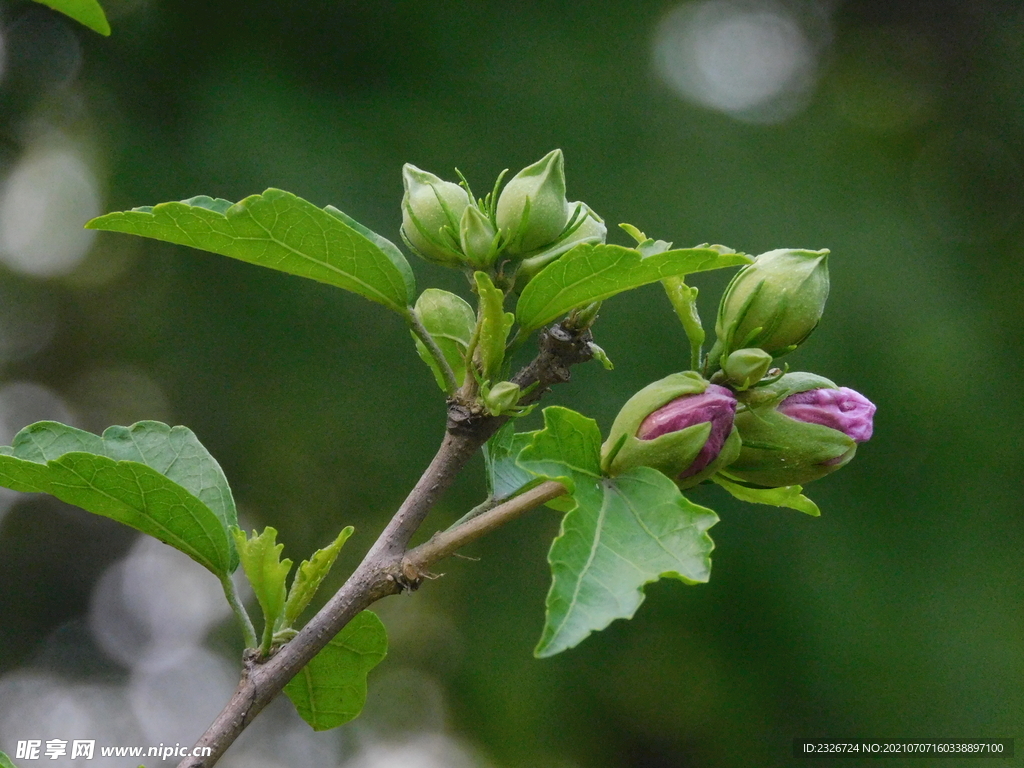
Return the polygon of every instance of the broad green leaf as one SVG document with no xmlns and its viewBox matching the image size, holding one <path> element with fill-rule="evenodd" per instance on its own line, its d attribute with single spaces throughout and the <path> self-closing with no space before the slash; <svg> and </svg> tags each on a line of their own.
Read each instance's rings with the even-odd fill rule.
<svg viewBox="0 0 1024 768">
<path fill-rule="evenodd" d="M 519 456 L 518 465 L 536 475 L 564 482 L 570 490 L 580 475 L 596 479 L 601 478 L 600 456 L 601 434 L 596 422 L 570 409 L 558 406 L 551 406 L 543 409 L 544 429 L 534 433 L 531 443 L 523 449 Z"/>
<path fill-rule="evenodd" d="M 93 453 L 118 461 L 132 461 L 146 465 L 179 485 L 206 505 L 221 522 L 225 530 L 237 525 L 237 512 L 228 482 L 219 464 L 201 443 L 191 430 L 183 426 L 172 427 L 156 421 L 141 421 L 129 427 L 111 426 L 100 436 L 56 422 L 44 421 L 27 426 L 16 435 L 10 447 L 0 446 L 0 453 L 43 464 L 71 452 Z M 232 553 L 231 571 L 237 566 L 236 554 Z"/>
<path fill-rule="evenodd" d="M 132 461 L 117 461 L 93 453 L 71 452 L 44 463 L 22 459 L 8 453 L 0 454 L 0 485 L 22 492 L 44 492 L 93 513 L 112 518 L 177 548 L 219 576 L 229 574 L 237 564 L 236 552 L 220 519 L 201 501 L 181 486 L 146 465 Z"/>
<path fill-rule="evenodd" d="M 55 422 L 38 422 L 19 431 L 11 446 L 0 446 L 0 484 L 20 491 L 46 492 L 89 511 L 116 519 L 178 548 L 219 575 L 232 572 L 238 565 L 237 555 L 227 530 L 238 523 L 231 491 L 219 465 L 189 429 L 148 421 L 128 427 L 110 427 L 100 436 Z M 95 468 L 98 485 L 80 478 L 69 484 L 61 484 L 71 464 L 84 471 L 89 467 Z M 182 499 L 180 508 L 167 506 L 175 499 Z M 91 454 L 96 461 L 86 460 Z"/>
<path fill-rule="evenodd" d="M 103 36 L 109 36 L 111 32 L 110 27 L 102 7 L 96 0 L 38 0 L 36 1 L 66 15 Z"/>
<path fill-rule="evenodd" d="M 341 531 L 332 544 L 315 552 L 310 560 L 301 563 L 291 585 L 284 611 L 283 627 L 291 627 L 316 594 L 320 585 L 331 569 L 342 547 L 355 530 L 352 526 L 347 526 Z"/>
<path fill-rule="evenodd" d="M 261 607 L 264 618 L 264 641 L 269 647 L 269 639 L 283 617 L 286 598 L 286 580 L 293 563 L 290 559 L 281 560 L 283 545 L 276 542 L 277 529 L 267 526 L 259 536 L 254 530 L 252 536 L 248 537 L 245 532 L 237 528 L 231 530 L 243 569 Z"/>
<path fill-rule="evenodd" d="M 261 195 L 250 196 L 236 204 L 204 196 L 104 215 L 89 222 L 87 228 L 128 233 L 193 247 L 333 285 L 356 293 L 405 315 L 415 292 L 411 268 L 396 247 L 334 209 L 322 209 L 290 193 L 269 188 Z"/>
<path fill-rule="evenodd" d="M 580 306 L 605 299 L 622 292 L 669 277 L 751 263 L 751 259 L 743 254 L 724 254 L 711 248 L 677 249 L 643 256 L 638 250 L 617 245 L 595 244 L 582 244 L 575 247 L 536 275 L 523 290 L 517 305 L 516 316 L 525 333 L 530 332 Z"/>
<path fill-rule="evenodd" d="M 384 627 L 375 614 L 367 610 L 356 615 L 283 689 L 302 718 L 315 730 L 324 730 L 336 727 L 357 717 L 364 705 L 367 691 L 366 677 L 369 671 L 383 659 L 387 651 L 387 639 Z"/>
<path fill-rule="evenodd" d="M 500 500 L 509 498 L 539 482 L 535 475 L 521 468 L 516 462 L 521 450 L 531 443 L 535 432 L 515 433 L 515 420 L 507 422 L 488 440 L 483 449 L 489 495 L 492 498 Z"/>
<path fill-rule="evenodd" d="M 603 629 L 615 619 L 632 617 L 644 598 L 643 586 L 667 576 L 693 584 L 709 580 L 712 542 L 706 531 L 718 520 L 714 512 L 689 502 L 666 475 L 643 466 L 613 478 L 600 478 L 600 434 L 595 422 L 567 409 L 549 408 L 544 411 L 545 427 L 520 454 L 519 465 L 547 479 L 571 482 L 575 508 L 564 516 L 559 536 L 553 541 L 549 556 L 553 579 L 548 596 L 545 626 L 534 655 L 545 658 L 577 645 L 591 633 Z"/>
<path fill-rule="evenodd" d="M 0 768 L 15 768 L 15 767 L 6 754 L 0 751 Z"/>
<path fill-rule="evenodd" d="M 457 384 L 461 387 L 465 377 L 466 367 L 464 358 L 476 323 L 476 316 L 470 304 L 457 295 L 440 289 L 431 288 L 423 291 L 416 302 L 414 310 L 425 328 L 433 337 L 455 375 Z M 412 334 L 420 357 L 431 369 L 440 388 L 447 392 L 444 379 L 433 357 L 422 342 Z"/>
<path fill-rule="evenodd" d="M 484 380 L 495 380 L 500 377 L 501 367 L 504 360 L 506 339 L 515 317 L 504 311 L 504 293 L 495 287 L 486 272 L 476 271 L 474 277 L 480 298 L 481 312 L 482 316 L 476 354 Z"/>
<path fill-rule="evenodd" d="M 788 508 L 796 510 L 815 517 L 820 516 L 820 510 L 814 502 L 802 494 L 802 486 L 797 485 L 774 488 L 752 488 L 734 481 L 719 473 L 710 478 L 736 498 L 747 502 Z"/>
</svg>

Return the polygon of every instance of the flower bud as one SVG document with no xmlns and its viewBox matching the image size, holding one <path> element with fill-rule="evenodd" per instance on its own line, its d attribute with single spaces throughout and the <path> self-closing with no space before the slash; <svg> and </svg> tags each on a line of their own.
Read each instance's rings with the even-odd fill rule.
<svg viewBox="0 0 1024 768">
<path fill-rule="evenodd" d="M 443 180 L 410 164 L 404 164 L 403 169 L 403 179 L 405 190 L 402 205 L 403 218 L 402 233 L 404 240 L 411 249 L 427 261 L 447 266 L 462 266 L 462 257 L 458 249 L 459 224 L 464 212 L 470 204 L 469 194 L 460 185 Z"/>
<path fill-rule="evenodd" d="M 569 217 L 569 209 L 565 194 L 564 162 L 561 150 L 553 150 L 542 159 L 522 170 L 511 179 L 502 191 L 497 201 L 495 212 L 498 227 L 508 242 L 507 252 L 511 255 L 524 254 L 542 247 L 556 240 L 564 228 Z"/>
<path fill-rule="evenodd" d="M 819 322 L 829 290 L 827 262 L 828 250 L 816 251 L 782 249 L 762 254 L 751 264 L 741 269 L 730 282 L 721 300 L 716 326 L 717 339 L 710 358 L 713 365 L 721 365 L 721 358 L 739 349 L 757 347 L 775 357 L 789 352 L 805 340 Z"/>
<path fill-rule="evenodd" d="M 647 386 L 628 400 L 616 418 L 608 438 L 602 448 L 602 464 L 609 474 L 619 474 L 637 466 L 652 466 L 672 478 L 682 489 L 696 485 L 736 458 L 740 443 L 732 425 L 738 401 L 728 389 L 709 383 L 693 371 L 671 375 Z"/>
<path fill-rule="evenodd" d="M 520 394 L 520 386 L 508 381 L 502 381 L 490 388 L 483 396 L 485 407 L 492 416 L 500 416 L 517 404 Z"/>
<path fill-rule="evenodd" d="M 544 268 L 577 245 L 585 243 L 604 243 L 607 235 L 607 227 L 602 219 L 584 203 L 577 201 L 568 204 L 572 217 L 579 208 L 579 216 L 583 219 L 578 223 L 578 227 L 543 251 L 527 258 L 522 261 L 517 272 L 516 290 L 521 291 L 529 281 Z"/>
<path fill-rule="evenodd" d="M 759 348 L 746 348 L 734 352 L 728 356 L 723 364 L 723 371 L 727 379 L 737 391 L 743 391 L 760 381 L 764 377 L 772 363 L 772 356 Z"/>
<path fill-rule="evenodd" d="M 474 205 L 469 205 L 462 214 L 460 225 L 460 243 L 467 262 L 472 266 L 478 269 L 486 269 L 492 265 L 498 252 L 496 237 L 497 232 L 489 218 Z"/>
<path fill-rule="evenodd" d="M 835 471 L 853 458 L 858 443 L 868 440 L 872 433 L 872 421 L 876 407 L 862 395 L 849 388 L 841 388 L 823 377 L 805 373 L 794 373 L 783 376 L 779 381 L 751 392 L 751 398 L 737 414 L 735 422 L 743 443 L 739 456 L 726 470 L 727 474 L 749 483 L 765 487 L 801 485 Z"/>
</svg>

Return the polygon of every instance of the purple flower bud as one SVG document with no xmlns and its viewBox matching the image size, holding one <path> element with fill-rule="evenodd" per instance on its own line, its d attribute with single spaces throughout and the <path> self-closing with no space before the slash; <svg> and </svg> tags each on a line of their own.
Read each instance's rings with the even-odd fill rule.
<svg viewBox="0 0 1024 768">
<path fill-rule="evenodd" d="M 795 420 L 821 425 L 842 432 L 857 443 L 865 442 L 871 438 L 873 430 L 873 416 L 877 407 L 861 394 L 847 387 L 812 389 L 789 396 L 777 407 L 777 411 Z"/>
<path fill-rule="evenodd" d="M 703 393 L 680 396 L 650 414 L 642 421 L 635 436 L 641 440 L 652 440 L 666 434 L 679 431 L 695 425 L 710 422 L 711 430 L 706 441 L 690 465 L 678 475 L 679 479 L 684 479 L 700 473 L 719 455 L 725 442 L 732 430 L 737 404 L 736 398 L 731 391 L 721 386 L 710 384 Z"/>
</svg>

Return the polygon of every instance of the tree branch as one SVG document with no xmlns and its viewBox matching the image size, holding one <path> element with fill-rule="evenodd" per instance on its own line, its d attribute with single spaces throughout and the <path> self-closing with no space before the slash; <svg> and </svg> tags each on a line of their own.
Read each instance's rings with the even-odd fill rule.
<svg viewBox="0 0 1024 768">
<path fill-rule="evenodd" d="M 177 768 L 211 768 L 260 711 L 281 692 L 285 685 L 357 614 L 381 598 L 418 586 L 422 570 L 402 568 L 409 543 L 431 509 L 475 452 L 508 418 L 492 417 L 474 402 L 464 403 L 453 397 L 449 400 L 447 431 L 433 460 L 357 568 L 338 591 L 301 631 L 268 659 L 258 659 L 253 652 L 245 657 L 242 677 L 232 698 L 195 746 L 212 750 L 208 757 L 186 757 Z M 577 331 L 557 324 L 540 333 L 540 354 L 512 380 L 523 388 L 537 385 L 521 402 L 534 402 L 553 384 L 569 381 L 569 367 L 591 359 L 589 330 Z M 462 546 L 533 507 L 522 507 L 525 493 L 450 531 L 452 538 L 441 538 L 442 544 L 428 542 L 412 552 L 427 565 L 453 552 L 444 548 Z M 546 483 L 532 490 L 535 506 L 565 492 L 559 483 Z"/>
<path fill-rule="evenodd" d="M 402 569 L 405 574 L 424 574 L 431 565 L 451 555 L 459 549 L 544 503 L 567 493 L 565 486 L 555 481 L 546 481 L 540 485 L 492 508 L 447 531 L 437 533 L 425 543 L 409 551 L 402 560 Z"/>
</svg>

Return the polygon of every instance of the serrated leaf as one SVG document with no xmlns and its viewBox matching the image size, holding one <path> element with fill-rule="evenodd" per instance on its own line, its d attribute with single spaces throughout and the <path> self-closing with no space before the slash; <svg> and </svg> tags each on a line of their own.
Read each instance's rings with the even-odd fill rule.
<svg viewBox="0 0 1024 768">
<path fill-rule="evenodd" d="M 15 768 L 15 767 L 6 754 L 0 751 L 0 768 Z"/>
<path fill-rule="evenodd" d="M 549 556 L 553 579 L 548 596 L 545 626 L 535 653 L 538 657 L 550 656 L 570 648 L 618 618 L 631 618 L 644 599 L 643 586 L 666 576 L 692 583 L 708 581 L 713 544 L 706 532 L 718 519 L 714 512 L 687 500 L 668 476 L 643 466 L 613 478 L 600 477 L 600 431 L 594 421 L 566 408 L 552 407 L 544 409 L 545 427 L 519 455 L 518 465 L 545 479 L 557 480 L 569 486 L 575 507 L 564 516 L 559 536 L 553 541 Z"/>
<path fill-rule="evenodd" d="M 752 259 L 742 254 L 723 254 L 714 249 L 704 248 L 670 250 L 645 256 L 635 249 L 616 245 L 596 244 L 582 244 L 575 247 L 536 275 L 523 290 L 516 308 L 516 316 L 524 332 L 530 332 L 580 306 L 609 298 L 615 294 L 669 277 L 751 263 Z"/>
<path fill-rule="evenodd" d="M 109 36 L 111 32 L 110 27 L 102 7 L 96 0 L 35 0 L 38 2 L 64 14 L 96 32 L 105 36 Z"/>
<path fill-rule="evenodd" d="M 752 488 L 729 479 L 718 473 L 711 478 L 714 482 L 722 487 L 737 499 L 752 503 L 768 505 L 793 509 L 815 517 L 820 516 L 820 510 L 815 502 L 802 494 L 802 486 L 797 485 L 774 488 Z"/>
<path fill-rule="evenodd" d="M 423 291 L 417 300 L 414 310 L 425 328 L 432 336 L 448 362 L 456 378 L 456 382 L 460 387 L 464 381 L 466 369 L 464 357 L 472 336 L 476 321 L 476 315 L 469 303 L 456 294 L 438 289 L 431 288 Z M 430 368 L 440 388 L 447 391 L 444 379 L 433 357 L 422 342 L 412 333 L 418 354 Z"/>
<path fill-rule="evenodd" d="M 509 331 L 514 321 L 514 317 L 504 312 L 504 293 L 496 288 L 486 272 L 476 271 L 474 277 L 479 295 L 482 316 L 476 354 L 484 380 L 495 380 L 500 377 L 501 367 L 504 360 L 506 339 Z"/>
<path fill-rule="evenodd" d="M 534 474 L 520 467 L 516 462 L 521 450 L 531 443 L 535 432 L 515 433 L 515 421 L 508 421 L 488 440 L 483 449 L 489 497 L 500 500 L 509 498 L 539 481 Z"/>
<path fill-rule="evenodd" d="M 352 526 L 346 526 L 329 546 L 318 550 L 310 559 L 301 563 L 292 582 L 285 605 L 282 627 L 291 627 L 316 594 L 320 585 L 331 569 L 342 547 L 355 530 Z"/>
<path fill-rule="evenodd" d="M 518 461 L 519 466 L 536 475 L 563 482 L 571 491 L 576 480 L 581 476 L 597 479 L 601 478 L 600 456 L 601 434 L 596 422 L 570 409 L 559 406 L 551 406 L 543 409 L 544 429 L 535 433 L 530 444 L 521 451 Z"/>
<path fill-rule="evenodd" d="M 9 446 L 0 446 L 0 485 L 20 491 L 49 493 L 94 513 L 110 517 L 174 546 L 219 575 L 232 572 L 238 565 L 237 554 L 227 532 L 236 523 L 237 515 L 230 488 L 219 465 L 189 429 L 148 421 L 125 427 L 110 427 L 100 436 L 55 422 L 39 422 L 22 429 Z M 88 478 L 67 479 L 72 468 L 89 473 Z"/>
<path fill-rule="evenodd" d="M 387 650 L 387 639 L 384 627 L 376 615 L 368 610 L 357 614 L 285 687 L 284 691 L 302 718 L 315 730 L 324 730 L 336 727 L 357 717 L 364 705 L 367 691 L 366 675 L 385 657 Z"/>
<path fill-rule="evenodd" d="M 243 569 L 262 610 L 264 618 L 264 637 L 269 638 L 283 616 L 286 599 L 286 580 L 293 563 L 290 559 L 281 560 L 283 545 L 276 542 L 277 529 L 267 526 L 261 534 L 248 537 L 245 532 L 237 528 L 231 530 Z"/>
<path fill-rule="evenodd" d="M 87 223 L 86 228 L 128 233 L 200 249 L 326 283 L 354 292 L 405 315 L 415 293 L 411 268 L 395 246 L 333 208 L 322 209 L 290 193 L 269 188 L 261 195 L 250 196 L 235 204 L 204 196 L 104 215 Z"/>
<path fill-rule="evenodd" d="M 578 475 L 573 497 L 578 506 L 564 516 L 559 536 L 553 542 L 549 555 L 553 578 L 546 604 L 546 622 L 534 655 L 546 658 L 573 647 L 593 632 L 606 628 L 614 619 L 630 619 L 644 599 L 643 586 L 667 576 L 692 584 L 708 581 L 710 573 L 710 553 L 714 545 L 706 531 L 719 519 L 713 511 L 689 502 L 669 478 L 654 469 L 641 466 L 616 477 L 599 480 Z"/>
</svg>

